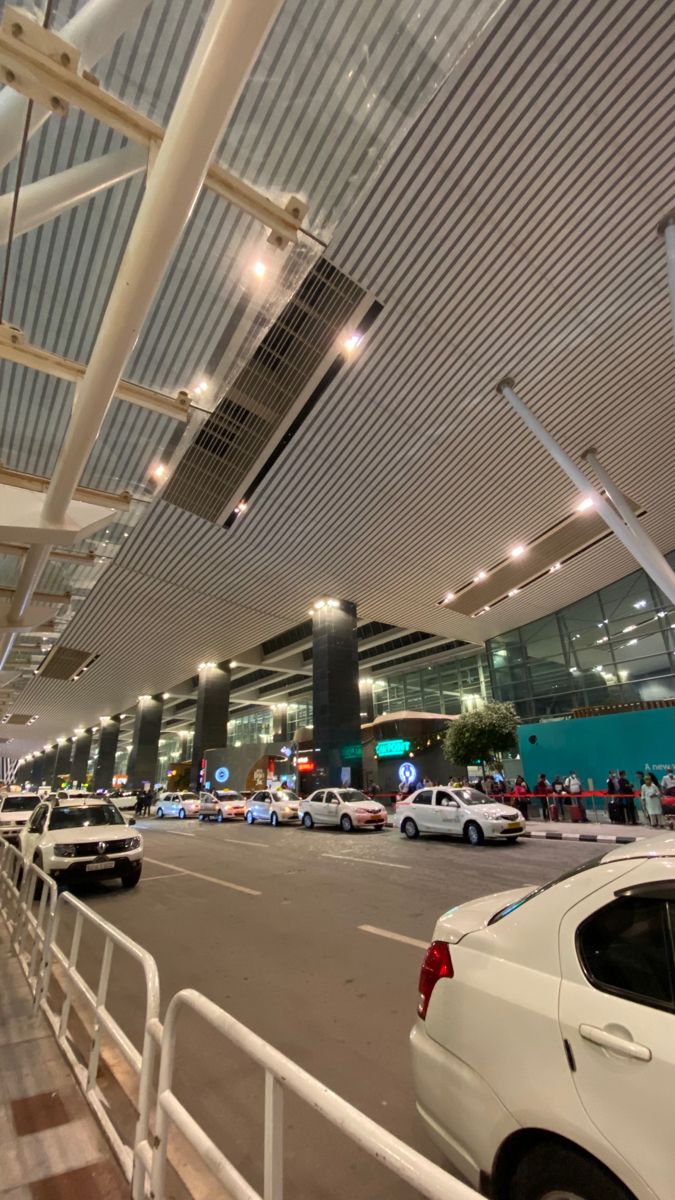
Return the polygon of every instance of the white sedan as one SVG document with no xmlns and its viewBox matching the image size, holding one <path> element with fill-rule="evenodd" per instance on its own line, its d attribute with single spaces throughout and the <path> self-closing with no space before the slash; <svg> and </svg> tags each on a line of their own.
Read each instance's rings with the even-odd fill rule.
<svg viewBox="0 0 675 1200">
<path fill-rule="evenodd" d="M 244 818 L 246 810 L 246 803 L 241 794 L 233 790 L 220 790 L 213 792 L 200 792 L 199 821 L 206 821 L 215 820 L 218 824 L 228 819 Z"/>
<path fill-rule="evenodd" d="M 675 937 L 675 838 L 664 834 L 618 847 L 535 890 L 520 888 L 451 908 L 438 922 L 420 974 L 418 1019 L 411 1036 L 417 1107 L 433 1140 L 473 1186 L 503 1200 L 673 1200 L 672 1099 L 675 1088 Z"/>
<path fill-rule="evenodd" d="M 259 821 L 268 823 L 275 827 L 280 823 L 297 823 L 299 818 L 299 798 L 296 793 L 288 789 L 277 788 L 254 793 L 246 802 L 246 820 L 249 825 Z"/>
<path fill-rule="evenodd" d="M 198 794 L 186 791 L 173 792 L 166 791 L 160 794 L 155 806 L 154 814 L 157 818 L 174 817 L 181 819 L 198 816 L 200 809 L 200 800 Z"/>
<path fill-rule="evenodd" d="M 315 825 L 339 826 L 344 832 L 350 832 L 356 828 L 370 828 L 381 829 L 386 825 L 387 812 L 383 805 L 370 799 L 362 792 L 355 789 L 337 788 L 321 789 L 300 801 L 298 813 L 304 827 L 310 829 Z"/>
<path fill-rule="evenodd" d="M 525 831 L 525 821 L 518 810 L 500 802 L 471 787 L 451 788 L 445 786 L 421 789 L 405 800 L 398 801 L 393 823 L 409 838 L 416 838 L 421 833 L 443 834 L 462 838 L 472 845 L 481 845 L 486 839 L 513 842 Z"/>
</svg>

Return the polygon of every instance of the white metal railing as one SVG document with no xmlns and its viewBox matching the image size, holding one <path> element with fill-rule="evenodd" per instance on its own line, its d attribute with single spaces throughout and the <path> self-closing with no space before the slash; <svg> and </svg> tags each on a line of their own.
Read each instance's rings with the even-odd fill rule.
<svg viewBox="0 0 675 1200">
<path fill-rule="evenodd" d="M 111 1143 L 129 1180 L 134 1176 L 133 1152 L 121 1137 L 112 1120 L 97 1084 L 102 1037 L 105 1031 L 138 1078 L 138 1117 L 135 1142 L 147 1140 L 150 1113 L 153 1070 L 158 1033 L 161 1029 L 159 1018 L 160 989 L 157 965 L 151 954 L 67 891 L 59 895 L 54 919 L 50 950 L 44 972 L 42 1007 L 55 1033 L 57 1041 Z M 108 1009 L 107 1002 L 114 948 L 122 950 L 142 967 L 145 985 L 143 1046 L 140 1052 Z M 86 1065 L 80 1064 L 67 1033 L 73 998 L 77 995 L 93 1020 L 93 1031 Z M 78 966 L 84 925 L 100 935 L 103 941 L 101 962 L 95 991 L 85 980 Z M 50 971 L 55 960 L 64 971 L 63 997 L 60 1012 L 53 1008 L 48 995 Z M 69 949 L 65 951 L 58 943 L 58 935 L 66 912 L 73 912 L 74 920 Z M 137 1172 L 132 1184 L 133 1200 L 143 1200 L 141 1175 Z"/>
<path fill-rule="evenodd" d="M 366 1116 L 203 995 L 191 989 L 180 991 L 170 1002 L 163 1027 L 159 1019 L 159 976 L 153 956 L 69 893 L 57 894 L 55 883 L 35 864 L 23 864 L 17 848 L 0 844 L 0 908 L 38 1004 L 49 1021 L 59 1045 L 130 1182 L 132 1200 L 143 1200 L 149 1191 L 154 1200 L 168 1200 L 167 1179 L 171 1128 L 181 1131 L 202 1164 L 230 1193 L 232 1200 L 283 1200 L 283 1092 L 289 1089 L 357 1145 L 428 1200 L 480 1200 L 479 1195 Z M 198 1013 L 217 1032 L 250 1056 L 265 1071 L 262 1197 L 206 1133 L 173 1091 L 178 1016 L 186 1008 Z M 129 1146 L 113 1123 L 97 1081 L 104 1032 L 138 1077 L 138 1112 L 133 1147 Z M 139 1052 L 107 1007 L 114 949 L 121 950 L 141 966 L 145 982 L 143 1044 Z M 82 1064 L 74 1050 L 68 1030 L 73 1001 L 77 998 L 91 1018 L 92 1028 L 87 1060 Z M 95 989 L 88 984 L 78 967 L 84 930 L 102 938 L 101 962 Z M 49 982 L 55 962 L 63 969 L 63 998 L 58 1008 Z M 65 949 L 57 942 L 66 916 L 73 917 L 69 948 Z M 154 1090 L 154 1068 L 159 1050 L 159 1080 Z M 149 1127 L 154 1106 L 154 1136 Z M 30 951 L 26 947 L 27 938 L 34 939 Z"/>
<path fill-rule="evenodd" d="M 478 1200 L 478 1194 L 373 1121 L 207 998 L 192 989 L 185 989 L 173 996 L 166 1014 L 161 1047 L 154 1144 L 137 1143 L 136 1152 L 151 1180 L 151 1195 L 158 1200 L 165 1200 L 167 1156 L 170 1127 L 175 1125 L 192 1145 L 217 1180 L 229 1190 L 234 1200 L 283 1200 L 283 1102 L 285 1089 L 290 1090 L 355 1143 L 428 1200 Z M 194 1011 L 218 1033 L 236 1045 L 263 1068 L 265 1077 L 263 1162 L 264 1172 L 263 1197 L 252 1187 L 194 1119 L 172 1090 L 179 1014 L 185 1007 Z"/>
</svg>

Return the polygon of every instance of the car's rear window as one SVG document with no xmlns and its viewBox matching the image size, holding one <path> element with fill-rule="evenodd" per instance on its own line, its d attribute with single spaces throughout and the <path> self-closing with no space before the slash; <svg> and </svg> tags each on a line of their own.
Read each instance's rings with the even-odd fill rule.
<svg viewBox="0 0 675 1200">
<path fill-rule="evenodd" d="M 605 858 L 606 850 L 601 855 L 597 856 L 582 864 L 568 870 L 553 880 L 533 890 L 523 897 L 509 904 L 494 914 L 488 922 L 488 926 L 492 925 L 509 915 L 531 900 L 563 882 L 597 866 Z"/>
<path fill-rule="evenodd" d="M 36 793 L 26 795 L 12 795 L 5 797 L 1 807 L 3 812 L 10 812 L 29 811 L 34 809 L 39 802 L 39 797 Z"/>
</svg>

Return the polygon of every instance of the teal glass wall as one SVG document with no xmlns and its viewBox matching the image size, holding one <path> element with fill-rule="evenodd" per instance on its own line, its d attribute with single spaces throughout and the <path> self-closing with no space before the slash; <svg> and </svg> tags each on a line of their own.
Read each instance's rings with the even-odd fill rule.
<svg viewBox="0 0 675 1200">
<path fill-rule="evenodd" d="M 641 569 L 563 609 L 493 639 L 486 644 L 493 692 L 497 699 L 513 701 L 522 719 L 566 714 L 578 707 L 675 698 L 675 610 Z M 674 551 L 667 558 L 675 563 Z"/>
</svg>

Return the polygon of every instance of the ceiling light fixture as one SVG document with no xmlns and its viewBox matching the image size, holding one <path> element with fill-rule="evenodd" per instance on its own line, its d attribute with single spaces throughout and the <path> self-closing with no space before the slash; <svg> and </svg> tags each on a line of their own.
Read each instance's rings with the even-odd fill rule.
<svg viewBox="0 0 675 1200">
<path fill-rule="evenodd" d="M 474 578 L 473 580 L 474 584 L 483 580 L 487 577 L 487 572 L 484 570 L 480 570 Z"/>
<path fill-rule="evenodd" d="M 141 702 L 147 701 L 151 699 L 151 696 L 148 694 L 142 694 L 138 696 L 138 701 Z"/>
<path fill-rule="evenodd" d="M 159 481 L 163 479 L 167 472 L 167 468 L 165 464 L 159 462 L 152 470 L 152 474 L 155 479 Z"/>
<path fill-rule="evenodd" d="M 634 603 L 633 607 L 637 609 L 642 609 L 646 608 L 647 604 L 646 600 L 642 599 Z"/>
<path fill-rule="evenodd" d="M 522 557 L 526 552 L 526 548 L 523 544 L 519 544 L 512 549 L 510 553 L 512 558 L 516 559 Z"/>
<path fill-rule="evenodd" d="M 622 629 L 623 634 L 628 633 L 634 631 L 637 627 L 635 624 L 631 624 Z"/>
<path fill-rule="evenodd" d="M 516 588 L 511 589 L 508 593 L 509 597 L 513 597 L 519 593 L 520 589 L 516 587 Z"/>
<path fill-rule="evenodd" d="M 627 645 L 634 645 L 638 644 L 638 640 L 637 638 L 633 638 L 628 641 Z"/>
<path fill-rule="evenodd" d="M 207 661 L 201 662 L 198 666 L 198 671 L 215 668 L 216 664 L 214 661 Z"/>
<path fill-rule="evenodd" d="M 448 592 L 445 596 L 443 602 L 447 604 L 448 603 L 452 601 L 455 597 L 455 594 L 452 592 Z"/>
<path fill-rule="evenodd" d="M 553 573 L 558 572 L 561 568 L 561 563 L 559 562 L 555 562 L 549 569 L 549 573 Z"/>
<path fill-rule="evenodd" d="M 592 496 L 586 496 L 577 504 L 576 509 L 577 512 L 585 512 L 595 507 L 595 498 Z"/>
<path fill-rule="evenodd" d="M 343 338 L 342 345 L 345 352 L 349 355 L 357 348 L 361 341 L 361 335 L 356 333 L 352 333 Z"/>
<path fill-rule="evenodd" d="M 257 260 L 254 264 L 252 269 L 255 276 L 260 280 L 261 280 L 265 277 L 267 270 L 266 264 L 261 260 Z"/>
<path fill-rule="evenodd" d="M 171 697 L 171 694 L 167 692 L 163 692 L 165 693 L 162 693 L 162 697 L 165 701 Z"/>
<path fill-rule="evenodd" d="M 202 378 L 195 386 L 193 390 L 196 395 L 202 396 L 207 394 L 209 390 L 210 385 L 208 379 Z"/>
<path fill-rule="evenodd" d="M 99 719 L 100 724 L 102 725 L 110 721 L 111 718 L 108 716 L 100 716 Z"/>
</svg>

